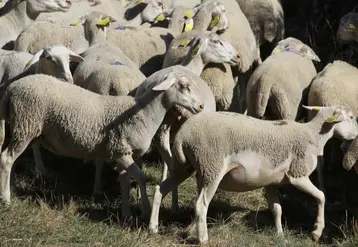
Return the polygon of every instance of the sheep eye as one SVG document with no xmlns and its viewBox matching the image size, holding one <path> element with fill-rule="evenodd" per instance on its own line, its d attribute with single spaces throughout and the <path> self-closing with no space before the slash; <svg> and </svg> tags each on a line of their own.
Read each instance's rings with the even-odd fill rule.
<svg viewBox="0 0 358 247">
<path fill-rule="evenodd" d="M 218 40 L 214 40 L 213 42 L 216 44 L 222 43 Z"/>
</svg>

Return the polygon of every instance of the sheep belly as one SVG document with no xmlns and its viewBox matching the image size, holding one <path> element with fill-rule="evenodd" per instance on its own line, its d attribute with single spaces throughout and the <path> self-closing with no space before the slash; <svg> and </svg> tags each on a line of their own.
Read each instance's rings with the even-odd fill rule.
<svg viewBox="0 0 358 247">
<path fill-rule="evenodd" d="M 292 160 L 292 154 L 288 155 L 287 159 L 279 164 L 272 164 L 264 155 L 250 151 L 244 151 L 236 154 L 233 154 L 226 158 L 225 162 L 227 163 L 228 171 L 222 180 L 219 186 L 222 189 L 228 191 L 243 192 L 257 189 L 268 185 L 279 184 L 283 182 L 285 175 L 288 171 Z"/>
</svg>

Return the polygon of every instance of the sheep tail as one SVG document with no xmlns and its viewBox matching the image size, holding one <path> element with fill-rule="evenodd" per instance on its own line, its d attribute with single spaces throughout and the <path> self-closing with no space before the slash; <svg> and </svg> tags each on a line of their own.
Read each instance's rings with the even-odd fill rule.
<svg viewBox="0 0 358 247">
<path fill-rule="evenodd" d="M 263 118 L 266 111 L 267 106 L 270 95 L 271 87 L 271 83 L 267 83 L 260 81 L 258 84 L 257 91 L 256 106 L 254 112 L 254 117 L 261 118 Z"/>
</svg>

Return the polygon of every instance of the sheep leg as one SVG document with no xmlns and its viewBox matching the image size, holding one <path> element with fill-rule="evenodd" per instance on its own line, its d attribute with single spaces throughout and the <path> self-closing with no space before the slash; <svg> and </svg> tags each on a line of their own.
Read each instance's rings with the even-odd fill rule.
<svg viewBox="0 0 358 247">
<path fill-rule="evenodd" d="M 2 147 L 4 143 L 5 139 L 5 121 L 6 120 L 2 119 L 0 121 L 0 152 L 2 151 Z"/>
<path fill-rule="evenodd" d="M 123 170 L 119 173 L 120 187 L 121 185 L 122 203 L 122 218 L 123 222 L 129 221 L 130 219 L 129 224 L 132 224 L 131 219 L 132 216 L 130 208 L 129 200 L 130 182 L 130 178 L 128 174 L 125 170 Z"/>
<path fill-rule="evenodd" d="M 95 180 L 93 192 L 93 195 L 98 195 L 102 193 L 102 178 L 103 168 L 104 162 L 99 160 L 95 160 L 94 162 L 95 166 Z"/>
<path fill-rule="evenodd" d="M 149 216 L 150 212 L 150 206 L 148 196 L 146 190 L 146 180 L 147 180 L 146 176 L 143 172 L 136 164 L 133 159 L 130 155 L 125 155 L 115 159 L 117 163 L 119 169 L 123 169 L 127 171 L 128 175 L 132 176 L 136 181 L 139 184 L 141 196 L 141 207 L 142 213 L 141 218 L 145 219 Z"/>
<path fill-rule="evenodd" d="M 265 192 L 268 203 L 274 217 L 274 219 L 277 231 L 278 236 L 282 236 L 283 238 L 283 231 L 281 219 L 282 215 L 282 207 L 281 207 L 279 199 L 277 195 L 277 190 L 275 187 L 269 186 L 265 188 Z"/>
<path fill-rule="evenodd" d="M 227 172 L 227 168 L 223 168 L 214 181 L 207 185 L 203 186 L 200 186 L 201 182 L 198 181 L 198 191 L 200 191 L 200 193 L 196 202 L 195 210 L 196 214 L 196 223 L 197 233 L 200 244 L 204 244 L 208 241 L 207 220 L 207 213 L 209 205 L 222 179 Z"/>
<path fill-rule="evenodd" d="M 42 157 L 40 148 L 40 144 L 36 142 L 32 145 L 33 156 L 34 154 L 35 165 L 36 169 L 40 172 L 42 176 L 49 177 L 49 174 L 47 170 L 44 165 Z"/>
<path fill-rule="evenodd" d="M 169 164 L 169 169 L 172 175 L 173 171 L 173 168 L 171 164 L 172 160 L 172 155 L 170 147 L 170 132 L 172 123 L 172 119 L 166 118 L 161 126 L 158 131 L 158 139 L 156 145 L 159 153 L 162 158 L 163 165 L 163 169 L 161 182 L 162 182 L 167 179 L 168 167 Z M 176 213 L 178 210 L 178 188 L 179 187 L 175 186 L 172 191 L 172 201 L 171 210 L 172 214 Z"/>
<path fill-rule="evenodd" d="M 316 169 L 318 182 L 319 186 L 319 189 L 324 193 L 326 193 L 324 183 L 323 173 L 324 165 L 324 157 L 323 155 L 319 155 L 317 158 L 317 165 Z"/>
<path fill-rule="evenodd" d="M 158 232 L 159 220 L 159 213 L 162 200 L 166 195 L 176 187 L 177 187 L 184 181 L 192 175 L 194 171 L 194 169 L 187 169 L 189 170 L 182 171 L 178 171 L 171 174 L 170 175 L 167 179 L 160 184 L 160 186 L 157 185 L 155 188 L 155 193 L 154 193 L 152 209 L 151 214 L 149 225 L 149 229 L 151 233 L 155 233 L 154 234 Z"/>
<path fill-rule="evenodd" d="M 28 145 L 29 145 L 30 141 L 26 141 L 18 142 L 11 140 L 7 148 L 1 153 L 0 162 L 0 201 L 2 201 L 6 204 L 10 204 L 10 175 L 12 167 L 16 159 L 24 152 Z"/>
<path fill-rule="evenodd" d="M 318 209 L 317 216 L 315 224 L 315 228 L 312 234 L 314 241 L 317 242 L 320 237 L 325 226 L 324 215 L 325 196 L 323 192 L 321 191 L 316 187 L 314 185 L 310 180 L 308 177 L 303 177 L 295 178 L 289 177 L 290 183 L 298 189 L 314 197 L 316 200 L 318 204 Z"/>
<path fill-rule="evenodd" d="M 143 162 L 142 158 L 139 158 L 136 162 L 136 163 L 141 170 L 143 169 Z M 136 191 L 137 197 L 140 201 L 141 197 L 140 188 L 138 184 L 136 184 Z"/>
</svg>

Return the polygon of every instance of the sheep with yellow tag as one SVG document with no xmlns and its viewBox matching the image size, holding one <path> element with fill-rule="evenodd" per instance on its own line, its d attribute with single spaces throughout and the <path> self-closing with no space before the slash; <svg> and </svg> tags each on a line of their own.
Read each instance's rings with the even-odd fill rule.
<svg viewBox="0 0 358 247">
<path fill-rule="evenodd" d="M 358 114 L 358 106 L 357 102 L 358 96 L 358 69 L 350 64 L 343 61 L 336 60 L 332 63 L 327 64 L 323 70 L 317 74 L 310 86 L 308 97 L 308 105 L 322 106 L 343 105 L 351 108 L 354 114 Z M 317 171 L 319 187 L 323 190 L 325 189 L 323 174 L 324 167 L 329 167 L 336 166 L 336 164 L 341 162 L 341 159 L 337 159 L 337 152 L 341 152 L 340 148 L 341 142 L 338 141 L 330 143 L 327 147 L 327 151 L 324 155 L 330 157 L 331 162 L 323 165 L 323 154 L 317 167 Z M 315 112 L 309 112 L 306 119 L 310 120 L 315 116 Z M 350 149 L 353 150 L 354 146 Z"/>
<path fill-rule="evenodd" d="M 197 236 L 200 243 L 204 244 L 208 242 L 207 216 L 208 208 L 218 188 L 228 191 L 237 192 L 244 192 L 254 190 L 265 187 L 269 206 L 273 213 L 277 234 L 283 237 L 283 229 L 281 221 L 282 210 L 277 193 L 277 185 L 290 184 L 311 196 L 317 201 L 318 206 L 316 219 L 312 233 L 313 240 L 317 243 L 325 226 L 325 194 L 317 188 L 310 180 L 309 176 L 315 170 L 317 162 L 317 156 L 321 153 L 326 142 L 334 136 L 339 136 L 344 139 L 352 141 L 358 134 L 358 121 L 349 108 L 341 106 L 332 106 L 330 107 L 320 107 L 315 118 L 307 123 L 299 123 L 293 120 L 270 121 L 262 120 L 231 112 L 208 112 L 199 114 L 190 118 L 183 124 L 178 132 L 172 145 L 174 172 L 157 187 L 154 195 L 150 225 L 157 232 L 159 223 L 159 210 L 162 198 L 196 172 L 198 195 L 195 206 Z M 317 107 L 304 107 L 310 111 L 316 111 Z"/>
<path fill-rule="evenodd" d="M 336 37 L 339 44 L 343 44 L 349 42 L 357 42 L 358 44 L 358 13 L 356 12 L 350 12 L 345 15 L 341 18 L 339 27 L 337 31 Z"/>
</svg>

